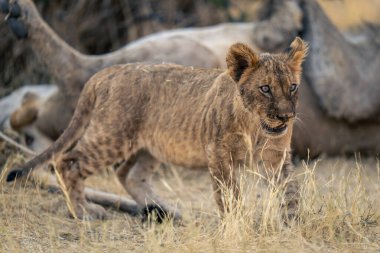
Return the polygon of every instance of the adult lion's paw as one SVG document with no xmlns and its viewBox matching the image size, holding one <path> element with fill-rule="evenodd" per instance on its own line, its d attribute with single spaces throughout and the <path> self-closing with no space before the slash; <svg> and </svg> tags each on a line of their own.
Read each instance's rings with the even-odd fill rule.
<svg viewBox="0 0 380 253">
<path fill-rule="evenodd" d="M 9 0 L 0 0 L 0 11 L 4 14 L 8 14 L 9 10 Z"/>
<path fill-rule="evenodd" d="M 25 24 L 19 19 L 21 16 L 21 8 L 17 1 L 14 1 L 10 3 L 9 0 L 0 0 L 0 10 L 2 13 L 7 15 L 6 18 L 6 22 L 7 24 L 10 28 L 17 39 L 23 39 L 27 37 L 28 35 L 28 30 Z"/>
<path fill-rule="evenodd" d="M 11 3 L 9 3 L 9 0 L 0 0 L 0 11 L 5 14 L 9 15 L 10 18 L 19 18 L 21 15 L 21 9 L 17 1 L 15 1 Z"/>
</svg>

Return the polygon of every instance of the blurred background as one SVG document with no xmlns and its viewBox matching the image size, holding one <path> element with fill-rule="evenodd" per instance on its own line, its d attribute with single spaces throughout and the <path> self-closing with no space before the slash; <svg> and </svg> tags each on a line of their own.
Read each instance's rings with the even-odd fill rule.
<svg viewBox="0 0 380 253">
<path fill-rule="evenodd" d="M 168 29 L 187 27 L 207 26 L 223 22 L 247 22 L 257 20 L 256 10 L 260 4 L 260 0 L 125 0 L 57 0 L 53 1 L 43 0 L 34 0 L 43 17 L 58 35 L 71 45 L 83 53 L 94 54 L 101 54 L 115 50 L 132 41 L 149 34 Z M 38 61 L 27 44 L 16 40 L 6 25 L 0 25 L 1 38 L 0 43 L 0 97 L 8 94 L 14 89 L 24 84 L 55 83 L 42 65 Z M 346 31 L 356 29 L 364 20 L 380 24 L 380 0 L 319 0 L 320 4 L 331 19 L 339 28 Z"/>
</svg>

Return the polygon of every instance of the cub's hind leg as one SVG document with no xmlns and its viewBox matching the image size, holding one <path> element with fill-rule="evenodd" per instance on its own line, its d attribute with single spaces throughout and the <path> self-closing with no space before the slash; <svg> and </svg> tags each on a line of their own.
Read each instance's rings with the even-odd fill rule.
<svg viewBox="0 0 380 253">
<path fill-rule="evenodd" d="M 148 151 L 140 151 L 123 163 L 117 170 L 117 174 L 120 181 L 125 188 L 127 192 L 131 195 L 143 212 L 144 220 L 150 213 L 155 212 L 157 216 L 157 221 L 160 222 L 165 218 L 172 217 L 176 219 L 180 218 L 179 212 L 174 208 L 166 204 L 152 189 L 152 178 L 154 169 L 161 163 L 153 157 Z"/>
<path fill-rule="evenodd" d="M 96 204 L 90 203 L 86 200 L 84 192 L 84 184 L 87 177 L 95 172 L 95 169 L 89 166 L 87 157 L 81 152 L 77 150 L 73 150 L 63 155 L 62 159 L 58 163 L 57 161 L 56 167 L 63 184 L 62 189 L 66 198 L 67 203 L 69 211 L 71 217 L 75 217 L 81 219 L 103 219 L 106 217 L 106 213 L 105 209 L 101 206 Z"/>
<path fill-rule="evenodd" d="M 92 203 L 90 203 L 86 200 L 84 192 L 84 182 L 87 177 L 105 168 L 114 164 L 127 154 L 122 152 L 122 148 L 104 148 L 105 146 L 98 143 L 110 138 L 99 137 L 96 142 L 92 140 L 85 135 L 84 136 L 71 151 L 64 153 L 57 163 L 57 171 L 61 174 L 65 187 L 67 191 L 68 203 L 71 214 L 79 218 L 100 219 L 105 218 L 105 209 L 99 205 Z"/>
</svg>

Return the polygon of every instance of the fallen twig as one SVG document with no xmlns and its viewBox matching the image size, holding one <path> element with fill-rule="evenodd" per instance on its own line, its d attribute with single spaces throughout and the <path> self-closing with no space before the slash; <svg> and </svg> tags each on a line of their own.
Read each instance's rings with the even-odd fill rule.
<svg viewBox="0 0 380 253">
<path fill-rule="evenodd" d="M 14 146 L 23 152 L 27 155 L 32 156 L 36 156 L 37 154 L 32 150 L 27 147 L 23 146 L 23 145 L 18 143 L 9 137 L 1 131 L 0 132 L 0 138 L 4 140 L 6 142 Z"/>
</svg>

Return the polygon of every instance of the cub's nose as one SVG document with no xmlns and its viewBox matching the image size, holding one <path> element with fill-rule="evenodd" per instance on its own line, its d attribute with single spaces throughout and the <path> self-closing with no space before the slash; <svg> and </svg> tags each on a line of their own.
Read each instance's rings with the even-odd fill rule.
<svg viewBox="0 0 380 253">
<path fill-rule="evenodd" d="M 286 113 L 284 114 L 278 114 L 276 115 L 276 119 L 281 120 L 279 121 L 286 122 L 290 120 L 288 119 L 294 118 L 295 114 L 294 116 L 294 113 Z"/>
</svg>

